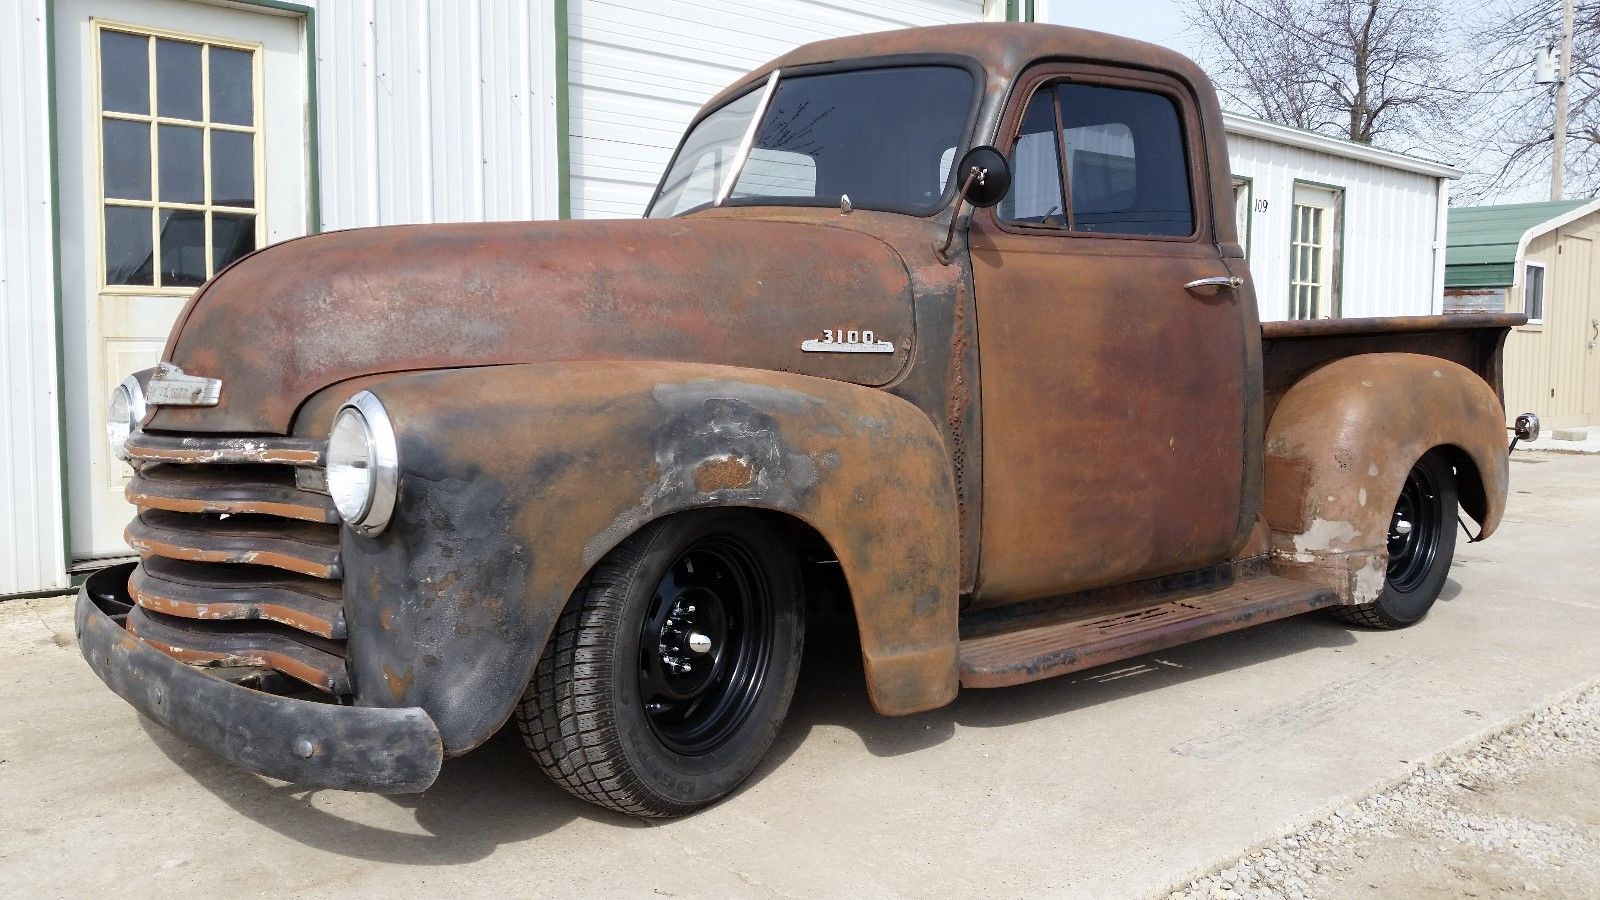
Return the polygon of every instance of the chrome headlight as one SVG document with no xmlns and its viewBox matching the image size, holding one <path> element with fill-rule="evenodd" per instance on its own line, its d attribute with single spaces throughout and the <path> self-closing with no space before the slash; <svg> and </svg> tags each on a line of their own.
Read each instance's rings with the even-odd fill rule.
<svg viewBox="0 0 1600 900">
<path fill-rule="evenodd" d="M 378 534 L 388 524 L 396 501 L 398 473 L 397 446 L 391 422 L 378 397 L 364 390 L 352 398 L 337 413 L 329 437 L 326 460 L 326 476 L 328 491 L 342 519 L 361 534 Z"/>
<path fill-rule="evenodd" d="M 139 429 L 147 411 L 147 406 L 143 390 L 136 377 L 130 375 L 112 393 L 106 418 L 106 433 L 113 455 L 119 460 L 127 460 L 126 442 L 133 433 Z"/>
</svg>

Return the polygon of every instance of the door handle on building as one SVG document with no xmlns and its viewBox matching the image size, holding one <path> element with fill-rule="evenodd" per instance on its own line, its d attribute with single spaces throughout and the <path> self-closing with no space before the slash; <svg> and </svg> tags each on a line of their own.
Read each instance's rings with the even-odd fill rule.
<svg viewBox="0 0 1600 900">
<path fill-rule="evenodd" d="M 1594 349 L 1596 345 L 1597 340 L 1600 340 L 1600 319 L 1591 319 L 1591 326 L 1594 332 L 1591 338 L 1587 343 L 1587 349 Z"/>
</svg>

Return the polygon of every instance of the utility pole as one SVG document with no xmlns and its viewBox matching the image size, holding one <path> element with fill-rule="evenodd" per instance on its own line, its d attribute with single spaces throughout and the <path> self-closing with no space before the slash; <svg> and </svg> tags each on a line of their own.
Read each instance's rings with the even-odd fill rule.
<svg viewBox="0 0 1600 900">
<path fill-rule="evenodd" d="M 1556 89 L 1551 182 L 1551 201 L 1563 200 L 1563 180 L 1565 160 L 1565 143 L 1566 139 L 1574 21 L 1574 0 L 1563 0 L 1562 29 L 1559 62 L 1559 73 Z"/>
</svg>

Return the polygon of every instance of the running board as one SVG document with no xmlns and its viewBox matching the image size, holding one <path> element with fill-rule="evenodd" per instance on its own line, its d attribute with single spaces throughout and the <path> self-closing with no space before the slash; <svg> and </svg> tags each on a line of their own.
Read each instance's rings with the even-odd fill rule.
<svg viewBox="0 0 1600 900">
<path fill-rule="evenodd" d="M 1008 631 L 965 637 L 960 644 L 960 682 L 963 687 L 984 688 L 1011 686 L 1094 667 L 1211 636 L 1337 604 L 1337 597 L 1331 589 L 1271 575 L 1258 575 L 1236 581 L 1227 587 L 1198 593 L 1170 594 L 1158 600 L 1148 597 L 1112 604 L 1092 604 L 1067 611 L 1042 624 L 1031 623 Z"/>
</svg>

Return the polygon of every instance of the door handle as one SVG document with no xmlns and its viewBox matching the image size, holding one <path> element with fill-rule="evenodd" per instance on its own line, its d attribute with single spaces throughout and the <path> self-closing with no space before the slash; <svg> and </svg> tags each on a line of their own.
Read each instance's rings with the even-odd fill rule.
<svg viewBox="0 0 1600 900">
<path fill-rule="evenodd" d="M 1243 285 L 1243 279 L 1238 276 L 1213 276 L 1197 279 L 1189 282 L 1184 285 L 1185 290 L 1193 291 L 1200 288 L 1213 287 L 1235 289 Z"/>
</svg>

